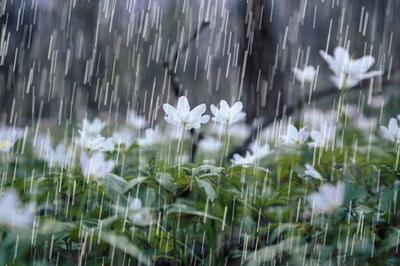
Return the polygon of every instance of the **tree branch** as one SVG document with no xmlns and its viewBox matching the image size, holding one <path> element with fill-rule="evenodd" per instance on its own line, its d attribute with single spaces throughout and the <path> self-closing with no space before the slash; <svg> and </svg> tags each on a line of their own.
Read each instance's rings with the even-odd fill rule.
<svg viewBox="0 0 400 266">
<path fill-rule="evenodd" d="M 207 21 L 203 21 L 199 27 L 192 35 L 182 46 L 183 47 L 178 48 L 175 52 L 171 62 L 167 61 L 162 65 L 166 68 L 168 73 L 170 77 L 171 88 L 174 94 L 177 98 L 183 95 L 183 86 L 181 82 L 174 69 L 174 67 L 176 64 L 178 59 L 179 53 L 179 52 L 184 51 L 188 49 L 191 42 L 192 42 L 200 35 L 202 31 L 208 27 L 210 23 Z"/>
</svg>

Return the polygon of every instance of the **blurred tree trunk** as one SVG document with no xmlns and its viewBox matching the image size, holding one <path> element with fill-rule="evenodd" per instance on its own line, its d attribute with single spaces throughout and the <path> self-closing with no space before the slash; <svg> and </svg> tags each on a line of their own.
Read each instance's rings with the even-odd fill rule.
<svg viewBox="0 0 400 266">
<path fill-rule="evenodd" d="M 284 104 L 283 85 L 284 84 L 283 75 L 285 69 L 281 68 L 279 63 L 282 59 L 282 50 L 272 29 L 273 25 L 270 22 L 270 14 L 268 0 L 251 0 L 247 2 L 245 18 L 245 40 L 244 62 L 248 62 L 245 66 L 244 85 L 244 95 L 248 122 L 259 116 L 269 119 L 274 117 L 277 113 L 282 112 Z"/>
</svg>

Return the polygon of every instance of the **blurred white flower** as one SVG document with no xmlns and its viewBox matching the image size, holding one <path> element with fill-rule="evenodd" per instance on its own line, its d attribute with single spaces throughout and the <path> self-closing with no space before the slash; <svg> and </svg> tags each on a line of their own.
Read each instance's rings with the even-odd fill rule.
<svg viewBox="0 0 400 266">
<path fill-rule="evenodd" d="M 52 148 L 52 141 L 50 137 L 43 134 L 39 134 L 36 139 L 34 143 L 34 150 L 37 155 L 41 158 L 43 159 L 44 158 L 51 152 Z"/>
<path fill-rule="evenodd" d="M 220 150 L 222 147 L 222 143 L 218 140 L 214 138 L 210 137 L 208 137 L 201 140 L 200 140 L 198 145 L 200 150 L 207 153 L 214 153 L 220 151 Z"/>
<path fill-rule="evenodd" d="M 0 129 L 0 153 L 6 153 L 10 152 L 11 149 L 18 140 L 23 138 L 24 134 L 24 130 L 20 128 L 16 128 L 12 127 L 2 126 Z"/>
<path fill-rule="evenodd" d="M 286 135 L 280 136 L 280 139 L 283 145 L 288 146 L 294 146 L 305 143 L 307 140 L 309 136 L 309 134 L 305 128 L 301 128 L 299 131 L 296 127 L 291 124 L 289 124 L 287 130 Z"/>
<path fill-rule="evenodd" d="M 53 145 L 50 136 L 39 135 L 35 142 L 34 148 L 35 152 L 39 158 L 47 162 L 50 169 L 54 166 L 64 168 L 68 167 L 72 162 L 72 150 L 68 149 L 64 144 L 60 143 L 53 150 Z"/>
<path fill-rule="evenodd" d="M 272 151 L 268 143 L 266 143 L 263 145 L 259 145 L 259 143 L 255 142 L 253 142 L 249 147 L 250 151 L 251 151 L 254 158 L 255 159 L 260 159 L 266 156 L 272 152 Z"/>
<path fill-rule="evenodd" d="M 115 143 L 116 145 L 114 138 L 106 138 L 100 135 L 92 135 L 80 130 L 80 136 L 78 139 L 78 143 L 84 148 L 93 151 L 105 151 L 103 152 L 109 151 L 113 151 L 115 148 Z"/>
<path fill-rule="evenodd" d="M 105 128 L 106 124 L 99 119 L 100 118 L 96 118 L 91 122 L 86 119 L 83 120 L 82 127 L 81 131 L 82 131 L 87 135 L 91 136 L 96 135 L 96 136 L 100 134 L 103 129 Z"/>
<path fill-rule="evenodd" d="M 147 127 L 148 123 L 144 117 L 139 115 L 134 111 L 132 111 L 128 113 L 127 120 L 127 124 L 136 130 L 140 130 L 146 127 Z"/>
<path fill-rule="evenodd" d="M 330 110 L 328 111 L 323 111 L 319 109 L 315 108 L 311 109 L 306 109 L 303 114 L 303 121 L 304 125 L 308 128 L 315 129 L 321 129 L 321 126 L 325 123 L 327 123 L 331 125 L 334 125 L 336 121 L 336 114 L 335 112 Z"/>
<path fill-rule="evenodd" d="M 135 136 L 133 132 L 127 128 L 122 128 L 114 133 L 113 136 L 114 142 L 119 145 L 125 145 L 126 147 L 130 147 L 134 142 L 134 138 Z"/>
<path fill-rule="evenodd" d="M 347 104 L 343 110 L 342 110 L 344 114 L 348 117 L 352 119 L 356 119 L 359 114 L 360 114 L 358 106 L 354 104 Z"/>
<path fill-rule="evenodd" d="M 371 129 L 376 127 L 377 123 L 377 118 L 367 117 L 362 114 L 360 115 L 358 115 L 352 122 L 355 127 L 369 134 Z"/>
<path fill-rule="evenodd" d="M 243 158 L 243 156 L 239 154 L 235 154 L 233 155 L 233 159 L 230 159 L 234 166 L 235 165 L 247 165 L 254 164 L 257 160 L 261 159 L 266 156 L 272 152 L 268 143 L 266 143 L 263 145 L 259 145 L 259 143 L 255 142 L 254 142 L 249 145 L 249 151 L 247 151 L 245 156 Z"/>
<path fill-rule="evenodd" d="M 91 123 L 87 119 L 83 119 L 82 128 L 83 129 L 79 130 L 80 136 L 78 139 L 80 146 L 86 149 L 93 151 L 113 151 L 115 147 L 115 142 L 113 138 L 106 138 L 101 135 L 101 132 L 105 127 L 107 125 L 98 118 L 95 118 Z"/>
<path fill-rule="evenodd" d="M 192 110 L 190 110 L 190 106 L 188 101 L 185 96 L 181 96 L 178 100 L 177 107 L 175 108 L 168 104 L 164 104 L 163 108 L 166 114 L 165 119 L 169 123 L 181 127 L 186 130 L 195 129 L 200 128 L 201 124 L 206 124 L 209 120 L 209 115 L 203 115 L 206 110 L 206 104 L 201 104 L 197 106 Z"/>
<path fill-rule="evenodd" d="M 180 140 L 178 139 L 182 140 L 188 138 L 189 135 L 183 133 L 180 127 L 171 126 L 167 126 L 169 127 L 164 128 L 162 133 L 162 137 L 163 141 Z"/>
<path fill-rule="evenodd" d="M 14 190 L 6 190 L 0 197 L 0 224 L 12 228 L 28 228 L 32 226 L 34 220 L 35 214 L 35 204 L 31 203 L 23 206 L 22 205 L 17 194 Z"/>
<path fill-rule="evenodd" d="M 231 137 L 236 138 L 240 140 L 245 139 L 250 135 L 251 131 L 251 129 L 247 124 L 243 123 L 237 123 L 229 127 L 229 133 Z"/>
<path fill-rule="evenodd" d="M 141 146 L 151 146 L 160 143 L 162 139 L 162 135 L 159 129 L 157 127 L 155 128 L 150 128 L 146 129 L 144 133 L 144 137 L 143 137 L 138 140 L 138 144 Z"/>
<path fill-rule="evenodd" d="M 152 219 L 151 215 L 149 211 L 143 208 L 142 203 L 142 201 L 138 198 L 132 198 L 129 205 L 129 210 L 134 211 L 134 214 L 130 215 L 129 218 L 134 225 L 143 226 L 149 225 L 152 224 Z"/>
<path fill-rule="evenodd" d="M 243 140 L 247 138 L 251 133 L 251 129 L 247 124 L 243 123 L 235 123 L 228 128 L 228 133 L 230 137 L 238 140 Z M 225 131 L 224 125 L 220 124 L 212 124 L 210 128 L 211 132 L 219 137 L 226 132 Z"/>
<path fill-rule="evenodd" d="M 114 166 L 114 161 L 110 160 L 106 161 L 105 156 L 102 152 L 98 152 L 94 153 L 90 158 L 86 152 L 82 152 L 80 156 L 80 162 L 82 173 L 88 180 L 90 177 L 99 178 L 103 177 L 108 174 L 113 170 Z"/>
<path fill-rule="evenodd" d="M 385 104 L 385 98 L 382 96 L 374 96 L 374 98 L 373 96 L 369 105 L 370 106 L 377 109 L 383 107 Z"/>
<path fill-rule="evenodd" d="M 307 164 L 305 165 L 306 169 L 304 173 L 306 175 L 312 177 L 316 179 L 322 180 L 323 178 L 319 172 L 311 165 L 309 164 Z"/>
<path fill-rule="evenodd" d="M 333 142 L 335 137 L 335 128 L 329 125 L 328 124 L 327 122 L 323 122 L 320 130 L 312 130 L 310 134 L 312 140 L 309 144 L 310 147 L 317 147 L 319 148 L 324 147 Z"/>
<path fill-rule="evenodd" d="M 305 66 L 304 69 L 294 68 L 293 69 L 293 70 L 296 80 L 303 84 L 306 83 L 312 83 L 314 80 L 316 75 L 316 71 L 314 67 L 312 66 Z"/>
<path fill-rule="evenodd" d="M 340 89 L 344 87 L 349 88 L 356 86 L 361 80 L 367 79 L 384 74 L 382 71 L 372 71 L 368 72 L 369 68 L 373 65 L 375 61 L 374 57 L 370 56 L 365 56 L 358 59 L 351 59 L 348 51 L 342 47 L 336 47 L 334 51 L 334 57 L 321 50 L 320 53 L 324 60 L 328 63 L 329 67 L 334 73 L 335 75 L 330 78 L 336 86 Z"/>
<path fill-rule="evenodd" d="M 54 149 L 52 157 L 47 159 L 51 166 L 53 164 L 60 167 L 66 167 L 69 165 L 71 157 L 71 151 L 66 148 L 64 144 L 60 143 Z"/>
<path fill-rule="evenodd" d="M 242 112 L 243 106 L 242 102 L 239 101 L 235 103 L 230 107 L 229 107 L 228 103 L 224 100 L 220 100 L 219 110 L 215 105 L 211 105 L 210 109 L 212 113 L 215 116 L 211 119 L 215 122 L 224 125 L 230 125 L 237 122 L 241 121 L 245 118 L 246 114 Z"/>
<path fill-rule="evenodd" d="M 339 182 L 336 186 L 329 184 L 325 184 L 321 185 L 318 192 L 314 192 L 308 195 L 307 199 L 312 208 L 314 212 L 318 214 L 323 213 L 329 214 L 330 213 L 339 207 L 343 205 L 344 199 L 345 189 L 345 185 Z"/>
<path fill-rule="evenodd" d="M 49 149 L 44 155 L 43 159 L 48 162 L 47 163 L 51 169 L 54 165 L 55 166 L 63 168 L 68 167 L 71 161 L 71 151 L 66 149 L 65 145 L 61 143 L 60 144 L 59 143 L 53 151 L 53 149 Z"/>
<path fill-rule="evenodd" d="M 234 165 L 246 165 L 253 164 L 256 158 L 249 152 L 246 152 L 246 154 L 243 158 L 243 156 L 239 154 L 235 154 L 233 155 L 233 159 L 231 159 L 231 161 L 233 164 Z"/>
<path fill-rule="evenodd" d="M 182 154 L 175 157 L 175 162 L 180 164 L 184 163 L 188 163 L 190 160 L 190 156 L 187 154 Z"/>
<path fill-rule="evenodd" d="M 382 126 L 380 126 L 380 131 L 383 137 L 388 140 L 392 142 L 400 142 L 400 129 L 398 123 L 398 122 L 395 118 L 391 118 L 389 122 L 388 127 Z"/>
</svg>

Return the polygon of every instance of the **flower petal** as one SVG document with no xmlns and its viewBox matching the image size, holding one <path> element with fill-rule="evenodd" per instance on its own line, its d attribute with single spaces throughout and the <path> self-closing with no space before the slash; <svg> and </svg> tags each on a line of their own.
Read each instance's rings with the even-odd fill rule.
<svg viewBox="0 0 400 266">
<path fill-rule="evenodd" d="M 388 125 L 388 129 L 391 134 L 395 136 L 398 134 L 399 130 L 398 123 L 396 119 L 395 118 L 391 118 Z"/>
<path fill-rule="evenodd" d="M 186 96 L 182 96 L 180 97 L 179 97 L 177 105 L 177 110 L 180 115 L 185 114 L 189 112 L 190 110 L 190 106 L 188 100 Z"/>
</svg>

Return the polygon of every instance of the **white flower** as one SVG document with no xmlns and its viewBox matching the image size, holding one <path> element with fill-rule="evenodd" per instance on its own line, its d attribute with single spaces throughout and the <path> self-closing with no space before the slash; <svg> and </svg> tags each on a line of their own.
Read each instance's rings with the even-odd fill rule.
<svg viewBox="0 0 400 266">
<path fill-rule="evenodd" d="M 0 197 L 0 224 L 12 228 L 28 228 L 32 226 L 34 220 L 35 214 L 35 205 L 31 203 L 32 204 L 27 204 L 23 206 L 22 205 L 17 194 L 14 190 L 8 190 L 3 193 Z"/>
<path fill-rule="evenodd" d="M 115 150 L 115 139 L 111 137 L 109 138 L 105 138 L 105 139 L 101 146 L 99 150 L 105 152 L 110 152 Z"/>
<path fill-rule="evenodd" d="M 214 153 L 219 151 L 222 147 L 222 145 L 220 141 L 214 138 L 210 137 L 209 137 L 201 140 L 200 140 L 198 145 L 200 150 L 204 152 L 210 153 Z"/>
<path fill-rule="evenodd" d="M 84 176 L 88 179 L 91 177 L 98 178 L 104 177 L 105 175 L 110 174 L 114 167 L 114 162 L 111 160 L 106 161 L 105 156 L 102 152 L 98 152 L 94 153 L 90 158 L 87 153 L 83 152 L 82 151 L 80 158 L 81 169 Z"/>
<path fill-rule="evenodd" d="M 49 148 L 45 154 L 44 154 L 43 158 L 48 164 L 51 169 L 54 166 L 60 167 L 62 168 L 67 167 L 70 163 L 71 155 L 71 151 L 66 149 L 65 145 L 61 143 L 60 144 L 59 143 L 53 151 L 50 147 L 50 150 Z"/>
<path fill-rule="evenodd" d="M 308 139 L 309 135 L 309 134 L 305 128 L 302 128 L 299 130 L 291 124 L 289 124 L 288 127 L 286 135 L 284 135 L 280 137 L 283 145 L 288 146 L 295 146 L 299 144 L 303 144 Z"/>
<path fill-rule="evenodd" d="M 309 145 L 311 147 L 318 147 L 320 148 L 325 146 L 333 142 L 335 137 L 335 129 L 332 127 L 328 125 L 329 124 L 325 122 L 321 124 L 321 129 L 319 130 L 312 130 L 310 134 L 312 141 Z"/>
<path fill-rule="evenodd" d="M 250 152 L 246 152 L 245 158 L 239 154 L 235 154 L 233 155 L 233 159 L 231 159 L 231 161 L 233 164 L 234 165 L 246 165 L 253 164 L 256 158 L 252 155 L 251 154 Z"/>
<path fill-rule="evenodd" d="M 206 124 L 209 120 L 209 115 L 203 115 L 206 110 L 206 104 L 201 104 L 197 106 L 192 110 L 190 110 L 190 106 L 188 101 L 185 96 L 181 96 L 178 100 L 177 107 L 175 108 L 168 104 L 163 104 L 163 108 L 166 114 L 165 119 L 168 123 L 184 128 L 185 130 L 196 129 L 200 128 L 201 124 Z"/>
<path fill-rule="evenodd" d="M 373 128 L 375 128 L 377 124 L 377 119 L 375 118 L 371 118 L 367 117 L 362 114 L 358 115 L 353 121 L 354 126 L 359 129 L 365 132 L 369 133 L 369 131 Z"/>
<path fill-rule="evenodd" d="M 138 144 L 141 146 L 151 146 L 155 144 L 160 143 L 162 139 L 162 137 L 161 133 L 157 127 L 153 129 L 151 128 L 146 129 L 144 133 L 144 137 L 143 137 L 138 140 Z"/>
<path fill-rule="evenodd" d="M 356 119 L 360 114 L 358 106 L 353 104 L 347 104 L 345 108 L 342 110 L 344 114 L 348 117 L 352 119 Z"/>
<path fill-rule="evenodd" d="M 190 158 L 188 154 L 182 154 L 175 157 L 175 162 L 180 164 L 187 163 L 190 161 Z"/>
<path fill-rule="evenodd" d="M 66 148 L 64 144 L 61 143 L 57 145 L 53 152 L 53 155 L 50 162 L 56 165 L 57 166 L 61 167 L 65 167 L 69 165 L 71 156 L 71 151 Z"/>
<path fill-rule="evenodd" d="M 319 172 L 311 165 L 309 164 L 307 164 L 305 165 L 306 169 L 304 173 L 306 175 L 312 177 L 316 179 L 322 180 L 323 178 Z"/>
<path fill-rule="evenodd" d="M 125 145 L 126 147 L 130 147 L 134 142 L 134 133 L 126 127 L 115 132 L 113 135 L 114 142 L 119 145 Z"/>
<path fill-rule="evenodd" d="M 229 127 L 229 133 L 231 137 L 236 138 L 240 140 L 245 139 L 249 136 L 251 132 L 251 128 L 244 123 L 237 123 Z"/>
<path fill-rule="evenodd" d="M 298 68 L 293 68 L 293 71 L 296 79 L 301 83 L 312 83 L 314 80 L 316 75 L 316 71 L 314 67 L 312 66 L 305 66 L 303 70 Z"/>
<path fill-rule="evenodd" d="M 304 112 L 303 117 L 303 121 L 304 125 L 308 128 L 317 129 L 321 129 L 321 125 L 325 123 L 329 123 L 331 125 L 335 124 L 336 120 L 336 113 L 333 111 L 323 111 L 319 109 L 314 108 L 312 109 L 306 109 Z"/>
<path fill-rule="evenodd" d="M 143 116 L 138 115 L 135 111 L 132 111 L 128 113 L 127 120 L 127 124 L 137 130 L 140 130 L 146 127 L 147 127 L 148 124 L 146 120 Z"/>
<path fill-rule="evenodd" d="M 143 226 L 149 225 L 152 224 L 152 219 L 151 215 L 149 211 L 143 208 L 142 203 L 142 201 L 138 198 L 132 198 L 129 205 L 129 210 L 134 211 L 134 214 L 130 215 L 129 218 L 134 225 Z"/>
<path fill-rule="evenodd" d="M 243 140 L 247 138 L 250 134 L 251 133 L 251 129 L 247 124 L 243 123 L 235 123 L 228 128 L 228 133 L 231 137 L 239 140 Z M 219 137 L 226 132 L 225 131 L 224 125 L 220 124 L 213 124 L 210 128 L 211 132 Z"/>
<path fill-rule="evenodd" d="M 52 168 L 54 166 L 64 168 L 68 167 L 72 162 L 72 151 L 65 146 L 65 145 L 61 143 L 57 145 L 55 149 L 52 148 L 52 142 L 51 138 L 42 135 L 37 137 L 34 147 L 34 149 L 39 158 L 40 158 L 48 163 L 49 168 Z"/>
<path fill-rule="evenodd" d="M 0 130 L 0 153 L 6 153 L 10 152 L 11 149 L 18 140 L 23 138 L 24 134 L 24 130 L 19 128 L 7 127 L 2 126 Z"/>
<path fill-rule="evenodd" d="M 253 142 L 249 147 L 250 151 L 247 151 L 245 156 L 244 157 L 239 154 L 235 154 L 233 155 L 233 159 L 230 159 L 234 166 L 235 165 L 249 165 L 254 164 L 257 160 L 261 159 L 272 152 L 268 143 L 261 145 L 255 142 Z"/>
<path fill-rule="evenodd" d="M 249 147 L 252 154 L 255 160 L 256 159 L 260 159 L 271 153 L 272 151 L 268 143 L 266 143 L 263 145 L 259 145 L 258 143 L 254 142 L 249 146 Z"/>
<path fill-rule="evenodd" d="M 84 148 L 93 151 L 113 151 L 115 148 L 115 142 L 114 138 L 106 138 L 100 135 L 94 135 L 88 134 L 84 131 L 80 131 L 80 137 L 78 140 L 80 145 Z"/>
<path fill-rule="evenodd" d="M 180 127 L 170 126 L 169 126 L 165 128 L 164 127 L 162 137 L 163 141 L 179 140 L 180 139 L 182 141 L 184 139 L 188 138 L 189 135 L 184 133 L 181 129 Z"/>
<path fill-rule="evenodd" d="M 50 154 L 52 149 L 52 141 L 50 137 L 45 135 L 39 134 L 41 135 L 38 135 L 34 143 L 34 150 L 37 155 L 41 158 L 43 159 L 44 158 Z"/>
<path fill-rule="evenodd" d="M 82 131 L 87 135 L 99 135 L 104 128 L 105 128 L 106 124 L 99 119 L 100 118 L 96 118 L 91 122 L 86 119 L 83 120 L 82 127 Z"/>
<path fill-rule="evenodd" d="M 115 142 L 113 138 L 106 138 L 100 135 L 106 124 L 99 119 L 100 118 L 95 118 L 91 123 L 86 119 L 83 120 L 82 130 L 79 130 L 80 136 L 78 143 L 84 148 L 93 151 L 113 151 L 115 146 Z"/>
<path fill-rule="evenodd" d="M 400 142 L 400 129 L 398 123 L 398 122 L 395 118 L 391 118 L 389 122 L 388 127 L 382 126 L 380 126 L 380 130 L 383 137 L 388 140 L 392 142 Z"/>
<path fill-rule="evenodd" d="M 242 121 L 245 117 L 246 115 L 243 111 L 242 113 L 243 105 L 240 101 L 233 104 L 231 108 L 225 100 L 221 100 L 220 103 L 220 108 L 218 109 L 215 105 L 211 105 L 210 109 L 214 116 L 212 120 L 223 125 L 230 125 L 237 122 Z"/>
<path fill-rule="evenodd" d="M 312 208 L 314 212 L 318 213 L 324 213 L 329 214 L 337 208 L 343 205 L 344 200 L 345 188 L 344 184 L 339 182 L 336 186 L 329 184 L 324 184 L 320 187 L 318 192 L 314 192 L 308 195 L 307 199 Z"/>
<path fill-rule="evenodd" d="M 349 54 L 347 50 L 341 47 L 336 47 L 334 51 L 334 57 L 321 50 L 320 53 L 324 60 L 328 63 L 329 67 L 334 73 L 335 75 L 330 78 L 339 89 L 345 87 L 350 88 L 355 86 L 362 80 L 371 78 L 377 76 L 384 74 L 382 71 L 372 71 L 368 72 L 369 68 L 373 65 L 375 61 L 374 57 L 370 56 L 365 56 L 355 60 L 351 59 Z"/>
<path fill-rule="evenodd" d="M 385 98 L 382 96 L 374 96 L 374 98 L 373 96 L 369 105 L 373 108 L 374 108 L 378 109 L 383 107 L 385 104 Z"/>
</svg>

